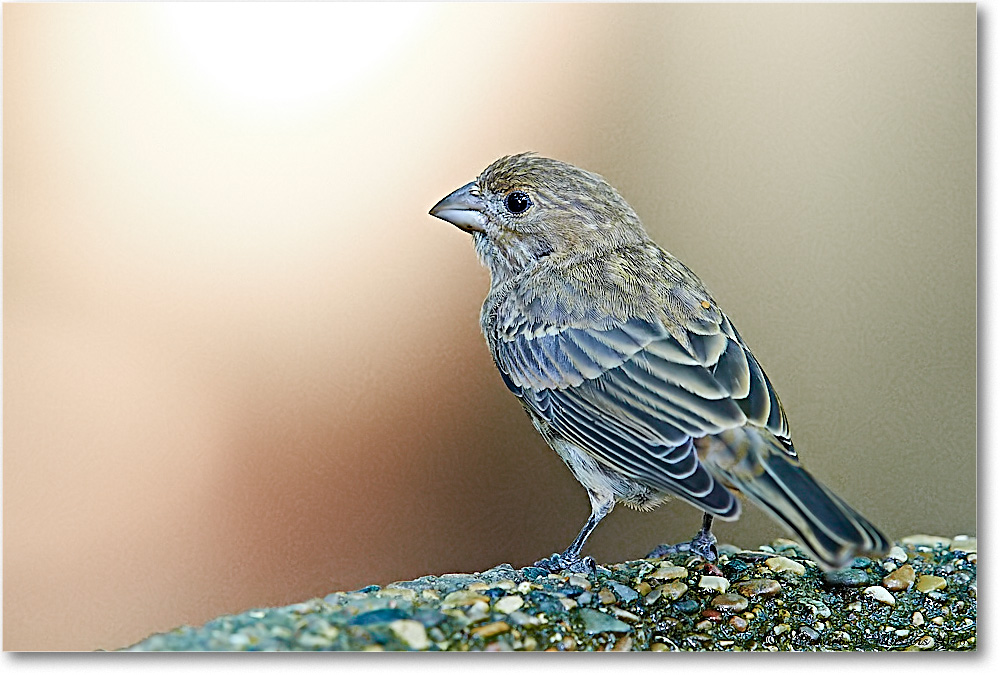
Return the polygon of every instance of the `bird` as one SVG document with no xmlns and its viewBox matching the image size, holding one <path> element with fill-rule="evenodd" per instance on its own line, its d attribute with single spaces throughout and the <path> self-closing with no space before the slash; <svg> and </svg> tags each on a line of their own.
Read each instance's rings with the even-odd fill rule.
<svg viewBox="0 0 1000 675">
<path fill-rule="evenodd" d="M 685 551 L 711 561 L 718 560 L 717 540 L 711 529 L 714 519 L 735 521 L 742 511 L 738 493 L 770 515 L 799 540 L 808 554 L 825 570 L 844 568 L 858 555 L 884 555 L 891 545 L 884 533 L 806 470 L 793 445 L 785 412 L 768 377 L 726 313 L 692 270 L 650 238 L 636 212 L 601 175 L 529 151 L 497 158 L 472 181 L 442 198 L 428 213 L 471 234 L 476 254 L 490 274 L 490 287 L 481 310 L 480 325 L 498 372 L 537 430 L 587 492 L 592 513 L 570 546 L 534 564 L 550 572 L 596 572 L 595 559 L 581 554 L 588 537 L 618 502 L 645 511 L 676 497 L 702 511 L 702 527 L 690 542 L 658 547 L 650 556 Z"/>
</svg>

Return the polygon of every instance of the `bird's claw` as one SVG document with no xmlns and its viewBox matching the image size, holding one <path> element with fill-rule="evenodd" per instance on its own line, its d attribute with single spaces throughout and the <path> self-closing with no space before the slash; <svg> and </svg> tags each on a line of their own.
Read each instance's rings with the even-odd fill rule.
<svg viewBox="0 0 1000 675">
<path fill-rule="evenodd" d="M 683 553 L 690 553 L 701 557 L 710 562 L 715 562 L 718 558 L 717 540 L 715 536 L 709 532 L 701 531 L 689 542 L 684 542 L 668 546 L 662 545 L 657 546 L 647 557 L 652 558 L 662 558 L 672 554 Z"/>
<path fill-rule="evenodd" d="M 575 573 L 586 574 L 596 574 L 597 568 L 596 562 L 591 556 L 579 557 L 568 556 L 564 554 L 555 553 L 550 556 L 535 562 L 533 566 L 541 568 L 553 573 L 561 572 L 565 571 Z"/>
</svg>

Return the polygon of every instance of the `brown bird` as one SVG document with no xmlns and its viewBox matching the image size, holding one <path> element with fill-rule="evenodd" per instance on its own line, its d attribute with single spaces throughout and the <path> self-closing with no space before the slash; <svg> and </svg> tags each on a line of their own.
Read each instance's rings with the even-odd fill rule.
<svg viewBox="0 0 1000 675">
<path fill-rule="evenodd" d="M 497 159 L 474 181 L 447 195 L 429 213 L 471 233 L 479 257 L 491 274 L 491 286 L 481 312 L 481 327 L 504 383 L 516 395 L 538 431 L 586 489 L 592 506 L 591 516 L 569 548 L 535 564 L 550 570 L 594 570 L 593 558 L 579 556 L 586 539 L 617 502 L 648 510 L 676 495 L 704 512 L 702 529 L 691 542 L 657 550 L 690 550 L 712 561 L 717 555 L 712 519 L 736 520 L 741 510 L 734 488 L 789 529 L 824 568 L 843 567 L 859 554 L 884 554 L 891 544 L 878 529 L 803 468 L 793 446 L 786 417 L 776 393 L 754 355 L 698 277 L 679 260 L 651 240 L 633 209 L 601 176 L 559 161 L 527 153 Z"/>
</svg>

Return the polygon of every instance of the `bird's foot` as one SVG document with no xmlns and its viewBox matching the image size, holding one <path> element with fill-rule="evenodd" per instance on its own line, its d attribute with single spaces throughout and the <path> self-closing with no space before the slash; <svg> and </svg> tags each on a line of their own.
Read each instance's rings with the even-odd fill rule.
<svg viewBox="0 0 1000 675">
<path fill-rule="evenodd" d="M 553 573 L 563 572 L 563 571 L 587 575 L 596 573 L 598 567 L 592 556 L 579 557 L 566 555 L 566 554 L 555 553 L 550 556 L 539 561 L 535 562 L 533 566 L 541 568 Z"/>
<path fill-rule="evenodd" d="M 668 546 L 662 545 L 657 546 L 647 557 L 652 558 L 663 558 L 670 554 L 683 553 L 688 553 L 699 556 L 710 562 L 714 562 L 718 557 L 717 541 L 715 536 L 710 532 L 702 530 L 689 542 L 680 543 Z"/>
</svg>

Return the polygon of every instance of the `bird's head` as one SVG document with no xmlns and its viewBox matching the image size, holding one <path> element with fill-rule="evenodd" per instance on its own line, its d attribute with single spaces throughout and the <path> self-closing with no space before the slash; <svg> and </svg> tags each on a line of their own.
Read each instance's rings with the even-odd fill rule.
<svg viewBox="0 0 1000 675">
<path fill-rule="evenodd" d="M 600 176 L 567 163 L 529 153 L 524 153 L 500 158 L 486 168 L 478 178 L 448 195 L 430 210 L 430 215 L 440 218 L 472 234 L 481 260 L 490 270 L 495 284 L 550 256 L 555 259 L 583 255 L 600 255 L 603 251 L 644 240 L 646 235 L 636 214 L 619 193 Z"/>
</svg>

